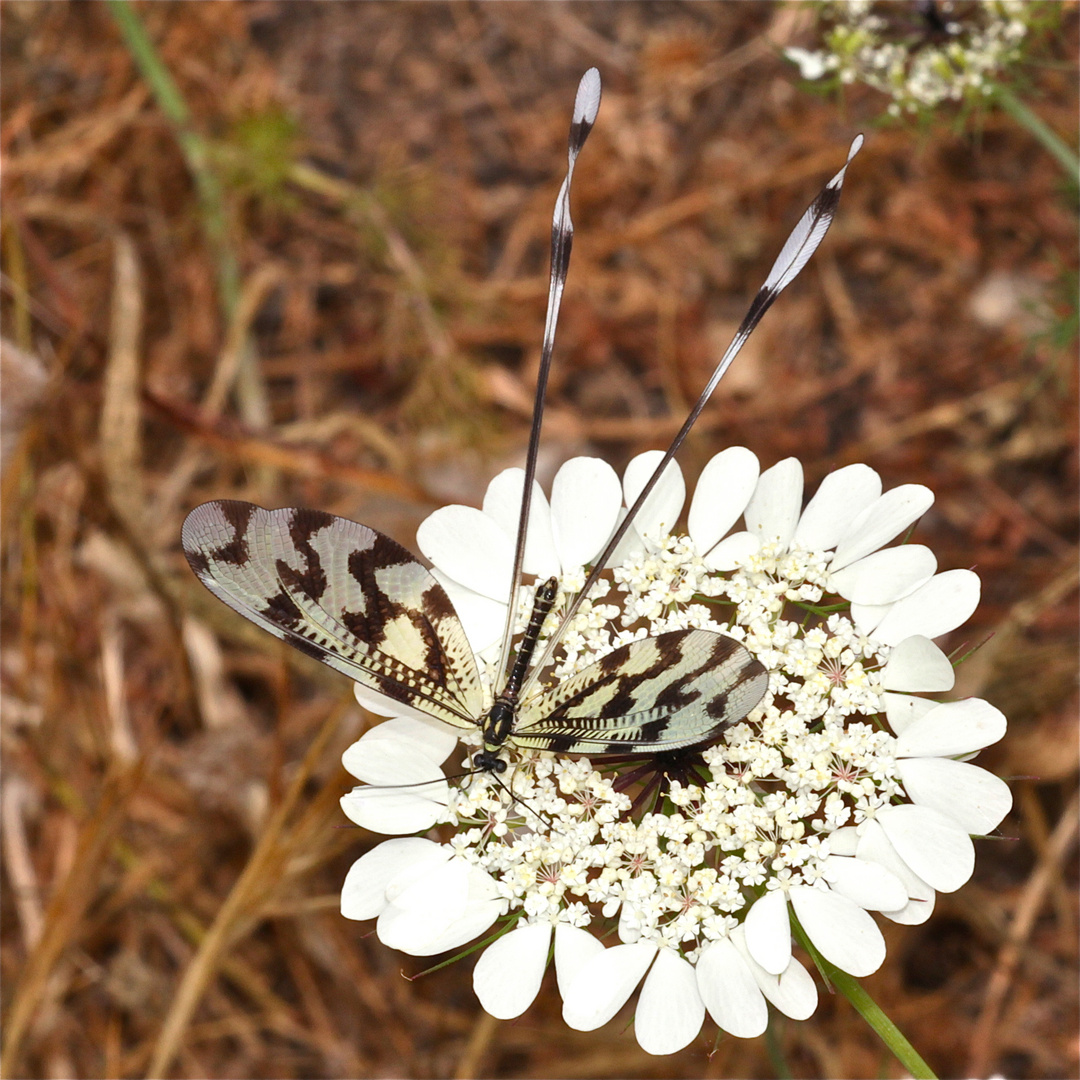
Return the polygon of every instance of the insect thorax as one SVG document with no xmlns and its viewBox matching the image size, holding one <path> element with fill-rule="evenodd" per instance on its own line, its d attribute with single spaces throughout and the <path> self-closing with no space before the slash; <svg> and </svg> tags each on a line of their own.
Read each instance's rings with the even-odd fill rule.
<svg viewBox="0 0 1080 1080">
<path fill-rule="evenodd" d="M 475 765 L 482 770 L 501 772 L 506 770 L 506 762 L 500 756 L 501 748 L 513 732 L 518 711 L 518 696 L 545 620 L 552 608 L 557 594 L 557 579 L 553 576 L 537 588 L 529 621 L 526 628 L 513 666 L 502 691 L 498 694 L 492 707 L 481 722 L 484 750 L 474 758 Z"/>
</svg>

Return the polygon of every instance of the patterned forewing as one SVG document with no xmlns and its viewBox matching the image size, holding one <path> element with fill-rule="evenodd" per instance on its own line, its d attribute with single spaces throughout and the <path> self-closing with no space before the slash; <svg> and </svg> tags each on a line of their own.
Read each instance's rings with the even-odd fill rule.
<svg viewBox="0 0 1080 1080">
<path fill-rule="evenodd" d="M 519 745 L 565 753 L 592 754 L 661 751 L 705 742 L 748 714 L 759 702 L 769 686 L 765 669 L 738 641 L 706 630 L 671 631 L 621 646 L 561 684 L 530 699 L 521 706 L 518 724 L 510 740 Z"/>
<path fill-rule="evenodd" d="M 268 511 L 248 503 L 215 500 L 191 511 L 183 526 L 182 544 L 190 565 L 209 590 L 235 610 L 268 631 L 374 691 L 456 726 L 475 726 L 484 702 L 474 655 L 446 593 L 428 571 L 400 545 L 375 529 L 322 512 L 295 508 Z"/>
</svg>

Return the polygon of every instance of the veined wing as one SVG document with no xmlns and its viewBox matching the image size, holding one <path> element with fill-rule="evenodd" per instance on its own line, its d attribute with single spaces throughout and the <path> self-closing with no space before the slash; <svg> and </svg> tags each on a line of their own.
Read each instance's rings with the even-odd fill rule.
<svg viewBox="0 0 1080 1080">
<path fill-rule="evenodd" d="M 707 741 L 749 713 L 763 697 L 769 684 L 766 670 L 740 643 L 726 636 L 705 630 L 672 631 L 620 646 L 563 683 L 522 703 L 517 726 L 510 739 L 515 744 L 557 752 L 591 754 L 664 751 Z"/>
<path fill-rule="evenodd" d="M 476 726 L 484 704 L 476 662 L 459 619 L 441 585 L 405 548 L 375 529 L 323 512 L 295 507 L 270 511 L 249 503 L 225 500 L 205 503 L 191 511 L 183 525 L 182 546 L 193 571 L 213 594 L 257 625 L 368 688 L 459 728 Z"/>
</svg>

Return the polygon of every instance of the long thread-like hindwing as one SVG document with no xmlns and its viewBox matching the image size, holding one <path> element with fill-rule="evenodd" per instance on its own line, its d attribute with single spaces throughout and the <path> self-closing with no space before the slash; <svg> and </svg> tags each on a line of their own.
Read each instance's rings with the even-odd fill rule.
<svg viewBox="0 0 1080 1080">
<path fill-rule="evenodd" d="M 459 620 L 442 586 L 406 549 L 384 534 L 360 524 L 319 511 L 293 508 L 268 511 L 248 503 L 222 500 L 203 504 L 189 514 L 183 526 L 182 544 L 191 567 L 211 592 L 251 621 L 373 691 L 455 726 L 475 726 L 484 705 L 476 661 Z"/>
<path fill-rule="evenodd" d="M 670 631 L 621 646 L 558 686 L 522 702 L 513 741 L 520 745 L 568 753 L 594 754 L 675 749 L 712 739 L 755 707 L 767 691 L 768 677 L 765 669 L 738 641 L 706 630 Z"/>
</svg>

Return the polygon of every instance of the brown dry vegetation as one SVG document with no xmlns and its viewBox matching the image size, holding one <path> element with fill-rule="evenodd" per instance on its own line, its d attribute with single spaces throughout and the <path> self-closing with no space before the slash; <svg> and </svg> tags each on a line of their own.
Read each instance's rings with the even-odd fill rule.
<svg viewBox="0 0 1080 1080">
<path fill-rule="evenodd" d="M 881 98 L 856 90 L 844 106 L 801 90 L 777 46 L 806 39 L 800 8 L 767 4 L 153 4 L 136 8 L 185 97 L 223 191 L 223 240 L 215 249 L 174 129 L 148 92 L 104 4 L 7 2 L 3 6 L 3 861 L 5 1076 L 644 1076 L 899 1076 L 899 1069 L 844 999 L 825 994 L 812 1021 L 775 1023 L 773 1041 L 702 1038 L 674 1058 L 650 1059 L 634 1043 L 629 1011 L 592 1035 L 565 1028 L 553 982 L 518 1023 L 486 1019 L 470 991 L 471 959 L 413 982 L 425 964 L 391 952 L 335 910 L 344 871 L 377 838 L 342 826 L 340 753 L 364 726 L 344 680 L 290 652 L 215 602 L 190 574 L 177 545 L 183 514 L 210 496 L 316 506 L 373 524 L 408 544 L 421 517 L 443 501 L 476 501 L 492 473 L 522 457 L 544 312 L 549 211 L 564 168 L 568 112 L 579 73 L 596 63 L 606 82 L 599 124 L 578 165 L 574 204 L 577 239 L 554 367 L 542 471 L 583 450 L 621 464 L 672 434 L 791 226 L 861 128 L 870 136 L 850 173 L 838 221 L 814 263 L 770 314 L 717 395 L 681 460 L 691 477 L 719 447 L 748 444 L 766 464 L 797 453 L 812 485 L 831 467 L 866 460 L 892 485 L 920 481 L 938 493 L 918 532 L 945 567 L 976 567 L 984 583 L 983 605 L 946 648 L 991 640 L 961 668 L 957 694 L 984 696 L 1007 713 L 1011 732 L 980 761 L 1011 780 L 1016 805 L 995 839 L 980 841 L 977 875 L 918 928 L 884 923 L 890 959 L 865 985 L 941 1075 L 1077 1076 L 1076 379 L 1072 342 L 1057 346 L 1043 333 L 1066 318 L 1076 251 L 1076 210 L 1056 162 L 1003 113 L 987 115 L 975 135 L 871 128 Z M 1026 100 L 1055 131 L 1076 129 L 1076 11 L 1027 70 Z M 225 250 L 236 254 L 238 293 L 225 307 L 218 286 Z"/>
</svg>

